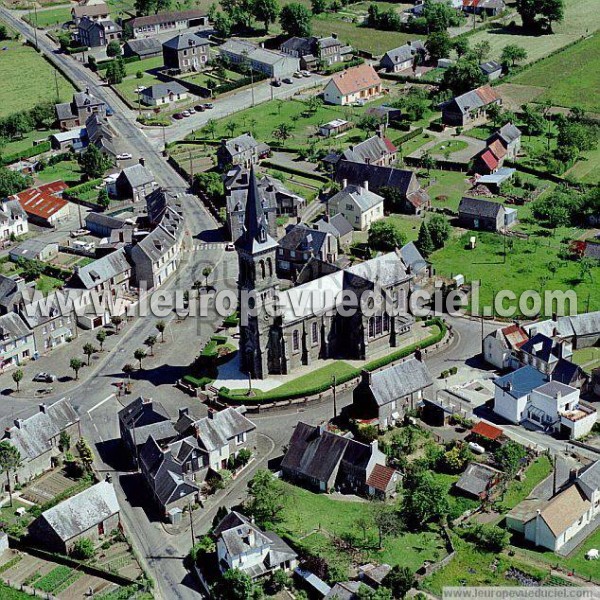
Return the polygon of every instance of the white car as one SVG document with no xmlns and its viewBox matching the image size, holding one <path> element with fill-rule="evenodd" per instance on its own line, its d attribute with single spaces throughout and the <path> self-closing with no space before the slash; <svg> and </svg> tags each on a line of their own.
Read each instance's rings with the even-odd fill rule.
<svg viewBox="0 0 600 600">
<path fill-rule="evenodd" d="M 131 153 L 121 153 L 116 156 L 117 160 L 128 160 L 133 158 Z"/>
<path fill-rule="evenodd" d="M 485 452 L 485 448 L 478 444 L 474 442 L 469 442 L 468 446 L 470 450 L 477 454 L 484 454 Z"/>
</svg>

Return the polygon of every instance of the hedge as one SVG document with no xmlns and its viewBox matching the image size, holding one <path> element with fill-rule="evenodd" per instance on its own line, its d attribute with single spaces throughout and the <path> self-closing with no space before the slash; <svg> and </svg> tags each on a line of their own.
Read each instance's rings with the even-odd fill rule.
<svg viewBox="0 0 600 600">
<path fill-rule="evenodd" d="M 417 137 L 423 133 L 424 129 L 422 126 L 416 129 L 400 136 L 391 141 L 395 145 L 399 145 L 405 143 L 413 138 Z"/>
<path fill-rule="evenodd" d="M 1 157 L 0 160 L 0 164 L 4 165 L 8 165 L 23 159 L 34 157 L 51 150 L 51 145 L 50 141 L 44 141 L 26 150 Z"/>
<path fill-rule="evenodd" d="M 97 61 L 96 64 L 98 70 L 105 70 L 108 66 L 114 59 L 105 59 L 107 60 Z M 123 63 L 127 64 L 135 62 L 141 62 L 141 57 L 137 56 L 122 57 Z"/>
<path fill-rule="evenodd" d="M 86 182 L 72 187 L 68 189 L 64 194 L 68 197 L 77 197 L 78 194 L 86 193 L 92 190 L 103 182 L 102 178 L 98 178 Z"/>
<path fill-rule="evenodd" d="M 205 376 L 198 378 L 194 376 L 190 375 L 185 375 L 182 380 L 187 384 L 189 384 L 191 387 L 204 389 L 207 385 L 211 384 L 214 380 L 212 377 Z"/>
<path fill-rule="evenodd" d="M 367 363 L 364 367 L 354 369 L 336 379 L 336 384 L 341 385 L 359 376 L 362 370 L 374 371 L 400 359 L 407 357 L 412 354 L 418 349 L 423 349 L 439 342 L 443 339 L 447 331 L 447 327 L 441 318 L 437 317 L 424 322 L 426 326 L 437 325 L 439 331 L 422 341 L 398 350 L 393 353 Z M 323 393 L 332 387 L 329 381 L 324 383 L 285 393 L 278 393 L 276 388 L 270 392 L 266 392 L 254 398 L 247 396 L 245 391 L 237 393 L 225 387 L 220 388 L 218 394 L 220 399 L 232 403 L 249 403 L 260 404 L 268 402 L 290 400 Z"/>
<path fill-rule="evenodd" d="M 303 170 L 273 162 L 269 160 L 266 160 L 261 163 L 265 166 L 270 167 L 274 169 L 292 174 L 298 175 L 304 177 L 314 179 L 322 183 L 330 183 L 330 179 L 324 176 L 304 171 Z"/>
<path fill-rule="evenodd" d="M 346 62 L 336 64 L 326 68 L 322 71 L 324 75 L 330 75 L 335 73 L 340 72 L 346 69 L 363 64 L 366 61 L 362 58 L 358 57 Z"/>
</svg>

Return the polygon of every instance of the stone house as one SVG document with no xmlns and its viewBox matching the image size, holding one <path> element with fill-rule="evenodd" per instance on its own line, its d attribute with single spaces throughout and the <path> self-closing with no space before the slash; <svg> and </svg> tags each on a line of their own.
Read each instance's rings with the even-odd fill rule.
<svg viewBox="0 0 600 600">
<path fill-rule="evenodd" d="M 78 540 L 89 539 L 96 545 L 104 536 L 108 536 L 113 530 L 123 530 L 120 518 L 120 508 L 113 484 L 107 481 L 103 481 L 92 486 L 82 492 L 71 497 L 42 513 L 29 527 L 29 535 L 36 543 L 53 552 L 64 554 L 70 554 Z"/>
<path fill-rule="evenodd" d="M 335 237 L 338 243 L 338 248 L 348 248 L 352 241 L 352 236 L 354 229 L 347 219 L 340 213 L 337 213 L 332 216 L 325 215 L 313 224 L 313 228 L 322 232 L 328 233 Z"/>
<path fill-rule="evenodd" d="M 29 231 L 27 214 L 23 209 L 18 201 L 14 200 L 0 200 L 0 245 L 14 237 L 23 235 Z"/>
<path fill-rule="evenodd" d="M 101 116 L 106 116 L 106 106 L 104 102 L 95 97 L 89 92 L 89 88 L 86 88 L 85 92 L 77 92 L 73 94 L 73 98 L 71 102 L 55 104 L 58 124 L 61 129 L 68 129 L 76 127 L 82 127 L 90 115 L 97 112 Z"/>
<path fill-rule="evenodd" d="M 506 158 L 512 160 L 516 158 L 520 150 L 522 133 L 521 130 L 511 123 L 507 123 L 489 137 L 485 142 L 488 146 L 497 141 L 503 145 L 506 151 Z"/>
<path fill-rule="evenodd" d="M 380 96 L 382 92 L 382 82 L 373 67 L 366 63 L 335 74 L 326 85 L 324 89 L 323 96 L 326 103 L 337 105 L 348 105 L 356 103 L 365 103 Z"/>
<path fill-rule="evenodd" d="M 426 61 L 428 56 L 426 48 L 424 44 L 420 39 L 413 41 L 409 41 L 402 46 L 396 48 L 385 53 L 381 59 L 379 65 L 381 69 L 385 69 L 386 73 L 395 73 L 409 69 Z"/>
<path fill-rule="evenodd" d="M 499 369 L 512 369 L 516 368 L 520 365 L 519 356 L 519 351 L 521 347 L 529 338 L 525 330 L 516 324 L 498 329 L 485 337 L 483 343 L 483 350 L 484 360 Z"/>
<path fill-rule="evenodd" d="M 134 202 L 142 201 L 146 196 L 156 189 L 158 185 L 151 171 L 141 164 L 136 164 L 131 166 L 124 168 L 118 176 L 115 183 L 115 188 L 118 198 L 126 198 L 130 199 Z"/>
<path fill-rule="evenodd" d="M 35 353 L 35 342 L 33 333 L 18 314 L 12 312 L 0 316 L 0 371 L 4 372 L 7 369 L 18 366 L 22 364 L 33 357 Z"/>
<path fill-rule="evenodd" d="M 486 85 L 456 97 L 442 104 L 442 122 L 447 125 L 452 126 L 462 126 L 481 124 L 487 122 L 487 109 L 493 104 L 502 105 L 502 100 L 495 90 L 488 85 Z"/>
<path fill-rule="evenodd" d="M 222 171 L 229 167 L 239 165 L 248 168 L 252 165 L 258 164 L 259 160 L 265 157 L 270 153 L 270 147 L 266 144 L 257 142 L 252 135 L 248 133 L 227 140 L 223 140 L 217 151 L 218 167 Z"/>
<path fill-rule="evenodd" d="M 363 371 L 361 381 L 353 392 L 353 414 L 363 419 L 370 420 L 377 420 L 378 426 L 381 431 L 402 422 L 408 410 L 416 409 L 422 399 L 424 390 L 433 384 L 433 379 L 424 362 L 414 357 L 376 372 Z"/>
<path fill-rule="evenodd" d="M 311 256 L 326 262 L 333 263 L 338 259 L 338 249 L 337 240 L 331 233 L 319 231 L 301 223 L 290 228 L 284 237 L 279 240 L 277 254 L 277 271 L 284 277 L 295 277 Z"/>
<path fill-rule="evenodd" d="M 516 221 L 516 210 L 506 207 L 500 203 L 488 200 L 467 197 L 463 197 L 459 203 L 458 212 L 458 219 L 461 226 L 470 229 L 477 229 L 497 232 L 512 226 Z"/>
<path fill-rule="evenodd" d="M 166 41 L 162 45 L 163 60 L 165 68 L 172 69 L 182 73 L 186 73 L 192 71 L 199 71 L 205 68 L 209 60 L 209 55 L 210 45 L 207 39 L 191 33 L 182 33 Z"/>
<path fill-rule="evenodd" d="M 50 405 L 40 404 L 39 410 L 30 417 L 25 419 L 17 418 L 12 426 L 6 428 L 2 439 L 7 441 L 17 449 L 21 456 L 21 465 L 17 470 L 14 477 L 15 482 L 23 484 L 49 470 L 55 466 L 55 459 L 60 453 L 59 445 L 60 433 L 65 432 L 71 436 L 72 445 L 80 436 L 80 420 L 75 410 L 68 400 L 64 398 Z"/>
<path fill-rule="evenodd" d="M 351 146 L 342 153 L 341 159 L 352 162 L 378 166 L 390 166 L 396 161 L 397 155 L 397 149 L 391 141 L 383 134 L 383 128 L 380 129 L 377 134 L 357 144 Z"/>
<path fill-rule="evenodd" d="M 299 60 L 285 53 L 275 50 L 270 50 L 246 40 L 236 39 L 230 38 L 218 48 L 220 55 L 235 65 L 246 64 L 254 71 L 262 73 L 268 77 L 275 78 L 280 78 L 289 76 L 299 69 Z"/>
<path fill-rule="evenodd" d="M 188 90 L 181 84 L 172 80 L 171 82 L 155 84 L 144 89 L 140 93 L 141 101 L 148 106 L 161 106 L 170 104 L 188 98 Z"/>
<path fill-rule="evenodd" d="M 536 333 L 519 347 L 519 357 L 522 365 L 529 365 L 546 374 L 552 374 L 560 359 L 568 359 L 573 355 L 572 344 L 568 341 L 555 337 L 549 337 L 541 333 Z"/>
<path fill-rule="evenodd" d="M 140 39 L 133 39 L 126 41 L 123 47 L 123 56 L 126 58 L 135 56 L 140 58 L 142 60 L 148 58 L 157 57 L 162 55 L 162 44 L 160 40 L 155 38 L 142 38 Z"/>
<path fill-rule="evenodd" d="M 284 53 L 294 57 L 300 59 L 300 68 L 304 70 L 312 70 L 333 65 L 345 61 L 351 52 L 351 48 L 345 45 L 338 39 L 336 34 L 330 35 L 332 36 L 319 38 L 313 36 L 305 38 L 299 37 L 292 37 L 281 44 L 280 50 Z"/>
<path fill-rule="evenodd" d="M 123 33 L 121 26 L 109 19 L 103 20 L 96 20 L 89 17 L 85 16 L 79 20 L 77 34 L 80 45 L 92 48 L 107 46 L 111 41 L 120 41 Z"/>
<path fill-rule="evenodd" d="M 384 217 L 384 201 L 383 197 L 369 190 L 369 183 L 366 179 L 361 186 L 351 184 L 346 186 L 339 192 L 330 198 L 328 202 L 329 211 L 334 214 L 342 214 L 348 222 L 352 224 L 355 230 L 367 232 L 373 222 L 380 220 Z"/>
<path fill-rule="evenodd" d="M 86 17 L 92 20 L 99 21 L 108 20 L 110 11 L 106 3 L 102 1 L 91 1 L 85 2 L 85 1 L 76 5 L 71 8 L 71 18 L 75 25 L 78 25 L 82 18 Z"/>
<path fill-rule="evenodd" d="M 489 497 L 493 489 L 499 482 L 503 474 L 502 472 L 483 463 L 470 462 L 455 484 L 455 489 L 467 496 L 479 500 L 484 500 Z"/>
</svg>

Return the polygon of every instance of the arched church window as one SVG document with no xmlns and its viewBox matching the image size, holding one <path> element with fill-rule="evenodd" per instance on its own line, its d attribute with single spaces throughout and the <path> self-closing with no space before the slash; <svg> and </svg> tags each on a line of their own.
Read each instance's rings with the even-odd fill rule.
<svg viewBox="0 0 600 600">
<path fill-rule="evenodd" d="M 267 259 L 268 273 L 271 278 L 273 275 L 273 265 L 272 260 L 270 257 Z"/>
<path fill-rule="evenodd" d="M 298 351 L 299 349 L 299 331 L 297 330 L 293 330 L 292 335 L 292 347 L 293 351 Z"/>
<path fill-rule="evenodd" d="M 265 264 L 264 260 L 261 260 L 260 262 L 261 276 L 264 280 L 266 273 Z"/>
</svg>

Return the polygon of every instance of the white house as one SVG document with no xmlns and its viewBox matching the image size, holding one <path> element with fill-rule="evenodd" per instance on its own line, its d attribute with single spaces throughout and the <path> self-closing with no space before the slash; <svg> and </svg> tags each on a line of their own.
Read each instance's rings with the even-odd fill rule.
<svg viewBox="0 0 600 600">
<path fill-rule="evenodd" d="M 33 357 L 35 353 L 35 342 L 33 333 L 17 313 L 11 312 L 0 316 L 0 369 L 4 369 L 16 366 Z"/>
<path fill-rule="evenodd" d="M 361 65 L 348 69 L 334 75 L 327 84 L 324 89 L 323 96 L 326 103 L 337 105 L 347 105 L 357 103 L 364 103 L 381 95 L 382 91 L 382 83 L 380 78 L 372 66 L 365 63 Z"/>
<path fill-rule="evenodd" d="M 342 214 L 353 227 L 356 230 L 367 231 L 372 223 L 384 217 L 384 201 L 383 197 L 369 190 L 369 186 L 368 181 L 365 181 L 362 186 L 352 185 L 347 185 L 329 200 L 329 206 L 330 214 Z"/>
<path fill-rule="evenodd" d="M 26 213 L 17 200 L 5 200 L 0 202 L 0 243 L 22 235 L 28 232 L 28 221 Z"/>
<path fill-rule="evenodd" d="M 518 368 L 520 364 L 518 356 L 518 352 L 521 346 L 529 339 L 527 333 L 518 325 L 514 324 L 507 327 L 497 329 L 486 336 L 483 343 L 484 353 L 484 360 L 499 369 L 511 369 Z"/>
<path fill-rule="evenodd" d="M 159 83 L 146 88 L 140 92 L 141 100 L 144 104 L 151 106 L 160 106 L 187 99 L 188 97 L 188 90 L 182 85 L 176 82 L 171 82 L 169 83 Z"/>
</svg>

